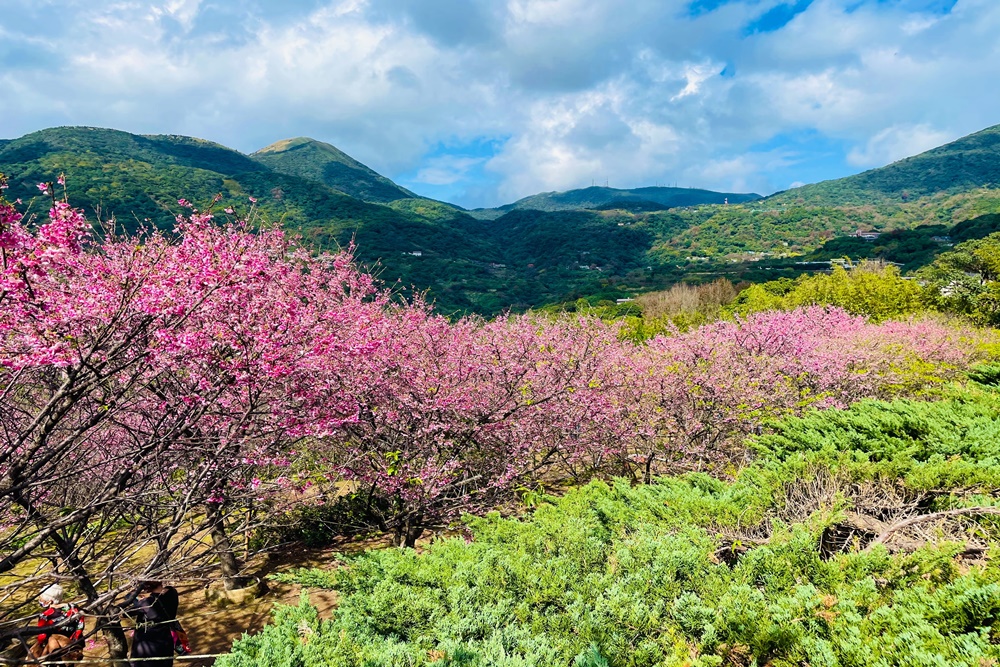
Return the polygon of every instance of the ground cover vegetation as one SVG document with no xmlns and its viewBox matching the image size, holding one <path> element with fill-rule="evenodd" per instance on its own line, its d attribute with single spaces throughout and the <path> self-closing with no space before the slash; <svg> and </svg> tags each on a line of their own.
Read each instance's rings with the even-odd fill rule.
<svg viewBox="0 0 1000 667">
<path fill-rule="evenodd" d="M 321 620 L 307 603 L 279 610 L 272 626 L 238 641 L 223 667 L 255 665 L 741 665 L 986 665 L 1000 657 L 996 635 L 1000 612 L 1000 570 L 985 554 L 997 541 L 997 490 L 998 395 L 995 387 L 974 383 L 949 389 L 936 401 L 864 401 L 845 409 L 813 411 L 774 422 L 769 433 L 750 441 L 757 458 L 726 481 L 701 473 L 664 477 L 638 487 L 628 480 L 596 481 L 558 497 L 536 496 L 527 516 L 468 519 L 465 535 L 432 542 L 423 552 L 383 550 L 345 559 L 331 569 L 295 571 L 283 577 L 306 585 L 337 590 L 342 600 L 330 618 Z M 980 379 L 996 381 L 995 369 Z"/>
<path fill-rule="evenodd" d="M 251 553 L 281 546 L 290 534 L 314 528 L 313 517 L 342 516 L 347 524 L 386 532 L 401 547 L 496 507 L 510 507 L 549 488 L 616 476 L 651 489 L 657 475 L 693 472 L 703 485 L 719 484 L 706 474 L 730 477 L 754 457 L 744 442 L 773 421 L 821 408 L 846 408 L 860 400 L 915 396 L 947 385 L 992 350 L 989 332 L 929 318 L 879 322 L 824 304 L 750 314 L 643 340 L 622 336 L 622 324 L 583 314 L 447 319 L 419 299 L 404 299 L 359 269 L 350 251 L 318 255 L 281 230 L 215 199 L 202 209 L 182 199 L 173 231 L 96 235 L 80 210 L 72 208 L 59 181 L 36 186 L 49 199 L 48 219 L 26 220 L 15 204 L 0 203 L 0 615 L 0 621 L 21 617 L 42 582 L 61 580 L 92 617 L 114 658 L 125 653 L 125 636 L 116 612 L 123 597 L 141 579 L 221 580 L 228 589 L 244 585 Z M 551 658 L 587 651 L 595 662 L 608 648 L 594 635 L 595 648 L 552 644 Z M 278 652 L 303 645 L 297 633 Z M 440 660 L 459 655 L 442 644 Z"/>
</svg>

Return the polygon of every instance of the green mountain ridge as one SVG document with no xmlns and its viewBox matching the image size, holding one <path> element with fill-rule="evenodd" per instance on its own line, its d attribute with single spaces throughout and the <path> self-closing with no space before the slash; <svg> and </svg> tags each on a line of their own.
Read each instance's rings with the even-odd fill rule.
<svg viewBox="0 0 1000 667">
<path fill-rule="evenodd" d="M 513 203 L 490 209 L 476 209 L 469 212 L 472 216 L 483 219 L 495 219 L 507 212 L 518 210 L 558 211 L 620 208 L 626 210 L 637 208 L 641 210 L 651 210 L 711 204 L 740 203 L 761 199 L 760 195 L 753 193 L 725 193 L 693 188 L 681 188 L 652 186 L 632 189 L 621 189 L 597 186 L 560 192 L 545 192 L 523 198 Z M 655 207 L 649 204 L 660 205 Z"/>
<path fill-rule="evenodd" d="M 315 181 L 349 195 L 369 202 L 386 203 L 401 199 L 420 198 L 416 194 L 403 188 L 329 144 L 305 137 L 300 137 L 276 142 L 251 154 L 250 158 L 274 171 Z"/>
<path fill-rule="evenodd" d="M 865 205 L 903 202 L 944 192 L 960 192 L 976 188 L 1000 186 L 1000 125 L 995 125 L 920 154 L 902 159 L 885 166 L 843 178 L 812 184 L 774 194 L 765 199 L 772 203 L 799 203 L 813 205 Z"/>
<path fill-rule="evenodd" d="M 229 173 L 269 171 L 244 155 L 215 142 L 179 135 L 136 135 L 121 131 L 90 127 L 58 127 L 31 133 L 17 139 L 5 141 L 2 146 L 4 163 L 43 159 L 50 155 L 64 153 L 98 154 L 104 161 L 131 160 Z"/>
<path fill-rule="evenodd" d="M 449 204 L 415 196 L 330 145 L 304 138 L 281 141 L 249 156 L 209 141 L 173 135 L 144 136 L 96 128 L 54 128 L 0 142 L 0 171 L 10 176 L 9 199 L 21 198 L 36 215 L 49 207 L 34 185 L 67 174 L 69 201 L 106 221 L 111 216 L 128 231 L 150 226 L 172 230 L 180 196 L 206 207 L 218 193 L 224 197 L 215 212 L 229 205 L 245 213 L 253 196 L 264 219 L 279 222 L 322 250 L 354 243 L 360 262 L 403 291 L 423 291 L 443 312 L 492 314 L 578 299 L 617 299 L 687 281 L 700 282 L 723 276 L 736 280 L 767 280 L 804 271 L 795 261 L 843 256 L 884 258 L 917 268 L 948 246 L 938 238 L 964 230 L 992 229 L 993 217 L 962 227 L 965 222 L 1000 212 L 1000 190 L 991 188 L 1000 160 L 1000 126 L 876 170 L 767 197 L 681 188 L 591 188 L 532 196 L 501 208 L 468 212 Z M 883 233 L 872 243 L 851 236 L 859 229 Z M 906 178 L 906 197 L 892 195 Z M 958 169 L 953 180 L 946 178 L 952 165 Z"/>
</svg>

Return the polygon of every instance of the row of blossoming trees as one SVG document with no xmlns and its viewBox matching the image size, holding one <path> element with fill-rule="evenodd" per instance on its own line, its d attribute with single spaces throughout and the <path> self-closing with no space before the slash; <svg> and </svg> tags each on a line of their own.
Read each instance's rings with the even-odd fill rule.
<svg viewBox="0 0 1000 667">
<path fill-rule="evenodd" d="M 647 480 L 657 472 L 710 466 L 743 457 L 740 440 L 771 416 L 910 389 L 963 367 L 975 351 L 960 331 L 927 321 L 874 325 L 840 311 L 815 308 L 720 323 L 639 345 L 620 341 L 613 326 L 586 319 L 555 320 L 526 316 L 448 321 L 420 302 L 402 303 L 356 268 L 349 253 L 314 255 L 279 230 L 253 230 L 241 219 L 223 223 L 193 209 L 179 218 L 175 235 L 95 236 L 81 213 L 55 198 L 46 224 L 29 225 L 13 205 L 0 201 L 0 620 L 19 616 L 31 591 L 56 578 L 72 584 L 91 613 L 99 615 L 113 655 L 122 655 L 126 643 L 112 612 L 123 591 L 140 578 L 222 577 L 228 587 L 240 586 L 244 536 L 293 503 L 323 500 L 323 485 L 366 499 L 399 544 L 412 545 L 426 527 L 443 525 L 463 513 L 492 507 L 535 483 L 620 473 Z"/>
</svg>

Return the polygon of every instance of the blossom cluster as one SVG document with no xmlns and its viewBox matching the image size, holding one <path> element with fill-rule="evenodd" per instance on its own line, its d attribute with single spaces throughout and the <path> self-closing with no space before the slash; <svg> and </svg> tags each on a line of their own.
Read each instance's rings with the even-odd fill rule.
<svg viewBox="0 0 1000 667">
<path fill-rule="evenodd" d="M 929 320 L 875 324 L 837 309 L 815 307 L 724 321 L 636 345 L 620 339 L 615 326 L 583 317 L 555 320 L 529 315 L 450 321 L 419 300 L 404 303 L 356 267 L 350 250 L 317 256 L 278 229 L 254 230 L 245 219 L 221 224 L 183 199 L 174 234 L 95 238 L 81 211 L 55 201 L 46 223 L 32 230 L 11 204 L 0 204 L 0 467 L 7 488 L 25 490 L 25 507 L 69 502 L 84 484 L 98 484 L 100 503 L 154 496 L 162 509 L 169 498 L 220 504 L 258 503 L 306 488 L 316 479 L 341 479 L 383 501 L 388 525 L 408 531 L 497 503 L 514 490 L 553 476 L 586 476 L 604 472 L 651 475 L 664 470 L 707 466 L 741 456 L 740 440 L 771 417 L 905 391 L 948 376 L 975 356 L 969 333 Z M 62 495 L 42 497 L 38 480 L 48 480 Z"/>
</svg>

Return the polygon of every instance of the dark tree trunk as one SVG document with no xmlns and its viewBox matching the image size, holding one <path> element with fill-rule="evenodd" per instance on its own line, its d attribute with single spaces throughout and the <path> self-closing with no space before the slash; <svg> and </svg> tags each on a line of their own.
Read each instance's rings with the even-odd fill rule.
<svg viewBox="0 0 1000 667">
<path fill-rule="evenodd" d="M 245 587 L 250 580 L 246 577 L 240 576 L 242 566 L 234 550 L 225 527 L 225 520 L 221 510 L 221 504 L 207 503 L 207 519 L 209 532 L 212 539 L 214 551 L 218 559 L 224 587 L 227 591 Z"/>
<path fill-rule="evenodd" d="M 397 524 L 394 535 L 394 545 L 400 547 L 408 547 L 413 548 L 417 539 L 421 536 L 424 530 L 422 523 L 422 514 L 409 514 Z"/>
<path fill-rule="evenodd" d="M 57 533 L 52 538 L 60 555 L 72 574 L 80 590 L 87 596 L 88 602 L 93 603 L 98 597 L 98 593 L 84 564 L 75 552 L 71 543 Z M 119 620 L 115 619 L 99 626 L 108 646 L 109 657 L 113 665 L 124 665 L 128 655 L 128 642 L 124 631 Z M 88 609 L 93 615 L 104 616 L 102 610 Z"/>
<path fill-rule="evenodd" d="M 128 644 L 124 629 L 119 620 L 115 620 L 103 625 L 101 630 L 108 647 L 109 655 L 112 665 L 125 665 L 128 655 Z"/>
<path fill-rule="evenodd" d="M 647 459 L 644 466 L 644 471 L 643 482 L 647 484 L 651 483 L 651 476 L 652 466 L 655 459 L 655 453 L 651 453 Z"/>
</svg>

